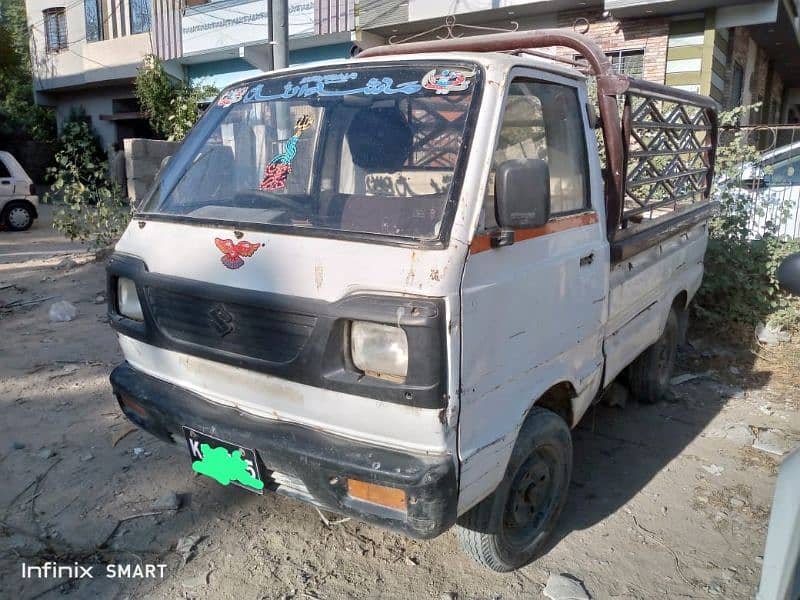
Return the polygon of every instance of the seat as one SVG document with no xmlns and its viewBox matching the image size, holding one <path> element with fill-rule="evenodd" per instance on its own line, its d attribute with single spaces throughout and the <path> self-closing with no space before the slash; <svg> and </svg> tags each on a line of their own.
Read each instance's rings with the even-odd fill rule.
<svg viewBox="0 0 800 600">
<path fill-rule="evenodd" d="M 362 232 L 426 238 L 435 236 L 437 225 L 441 219 L 445 199 L 445 195 L 431 195 L 406 197 L 365 195 L 352 195 L 344 198 L 341 216 L 341 229 Z"/>
</svg>

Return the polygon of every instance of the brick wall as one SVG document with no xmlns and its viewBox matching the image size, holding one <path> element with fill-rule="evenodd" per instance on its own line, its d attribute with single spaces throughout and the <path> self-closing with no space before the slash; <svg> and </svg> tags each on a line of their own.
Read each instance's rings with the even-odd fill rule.
<svg viewBox="0 0 800 600">
<path fill-rule="evenodd" d="M 781 118 L 783 91 L 783 81 L 779 74 L 775 73 L 774 72 L 772 84 L 769 96 L 772 105 L 778 109 L 776 111 L 771 108 L 767 115 L 767 120 L 772 123 L 780 122 Z"/>
<path fill-rule="evenodd" d="M 595 41 L 607 52 L 622 50 L 644 50 L 644 79 L 660 83 L 664 82 L 666 63 L 669 23 L 666 19 L 659 18 L 641 19 L 603 19 L 600 12 L 582 10 L 562 12 L 558 16 L 558 27 L 572 29 L 577 18 L 586 18 L 589 22 L 589 30 L 586 34 Z M 560 54 L 571 58 L 569 51 L 559 51 Z"/>
</svg>

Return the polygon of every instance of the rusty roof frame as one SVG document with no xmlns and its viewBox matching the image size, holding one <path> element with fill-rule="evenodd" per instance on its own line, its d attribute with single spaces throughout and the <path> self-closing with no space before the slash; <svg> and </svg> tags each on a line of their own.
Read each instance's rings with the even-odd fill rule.
<svg viewBox="0 0 800 600">
<path fill-rule="evenodd" d="M 543 29 L 530 31 L 492 34 L 381 46 L 366 49 L 359 54 L 357 58 L 367 58 L 442 52 L 507 52 L 522 51 L 535 48 L 566 47 L 582 55 L 587 61 L 589 66 L 588 73 L 596 78 L 600 122 L 602 128 L 606 155 L 605 200 L 607 217 L 606 228 L 609 239 L 613 238 L 622 224 L 625 193 L 625 176 L 627 139 L 623 131 L 617 97 L 630 92 L 667 101 L 688 103 L 708 111 L 713 127 L 714 143 L 717 135 L 717 103 L 708 97 L 656 83 L 634 79 L 614 72 L 611 62 L 597 43 L 584 35 L 567 30 L 555 29 Z M 706 175 L 709 189 L 713 175 L 714 153 L 715 142 L 708 156 L 711 167 Z"/>
</svg>

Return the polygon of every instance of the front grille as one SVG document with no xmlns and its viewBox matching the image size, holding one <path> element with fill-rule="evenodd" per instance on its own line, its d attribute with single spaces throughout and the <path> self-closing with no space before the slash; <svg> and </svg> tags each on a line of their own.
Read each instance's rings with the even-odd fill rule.
<svg viewBox="0 0 800 600">
<path fill-rule="evenodd" d="M 221 302 L 210 299 L 185 294 L 162 288 L 147 287 L 148 304 L 158 328 L 166 335 L 177 340 L 276 363 L 288 363 L 298 356 L 311 334 L 317 319 L 311 315 L 229 302 Z"/>
</svg>

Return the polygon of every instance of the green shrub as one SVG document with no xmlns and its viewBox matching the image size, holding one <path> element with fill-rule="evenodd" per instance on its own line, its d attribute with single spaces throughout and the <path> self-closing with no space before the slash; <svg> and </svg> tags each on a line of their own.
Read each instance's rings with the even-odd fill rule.
<svg viewBox="0 0 800 600">
<path fill-rule="evenodd" d="M 138 71 L 135 84 L 137 97 L 142 110 L 146 115 L 151 126 L 157 134 L 171 141 L 181 141 L 200 117 L 199 103 L 205 98 L 217 94 L 217 89 L 210 86 L 195 87 L 174 79 L 167 74 L 160 60 L 155 55 L 147 55 Z"/>
<path fill-rule="evenodd" d="M 753 164 L 761 155 L 744 132 L 727 133 L 717 150 L 716 179 L 713 195 L 720 203 L 720 214 L 709 223 L 709 241 L 705 261 L 705 273 L 703 283 L 695 298 L 694 307 L 698 317 L 713 328 L 730 321 L 752 326 L 760 321 L 795 329 L 800 325 L 800 302 L 781 291 L 775 273 L 782 259 L 789 254 L 800 251 L 800 240 L 783 240 L 767 232 L 759 239 L 753 239 L 749 227 L 751 215 L 763 215 L 766 194 L 744 191 L 741 186 L 741 174 L 746 165 Z M 720 114 L 720 124 L 725 125 L 734 124 L 741 113 L 753 107 L 745 106 Z M 781 223 L 774 223 L 775 230 Z"/>
<path fill-rule="evenodd" d="M 107 171 L 108 165 L 97 138 L 87 123 L 77 115 L 64 125 L 55 157 L 56 166 L 47 170 L 52 189 L 43 198 L 43 202 L 52 202 L 57 196 L 62 202 L 53 215 L 53 227 L 71 239 L 88 243 L 91 248 L 101 248 L 113 244 L 124 230 L 131 217 L 131 208 L 118 187 L 109 181 Z"/>
</svg>

